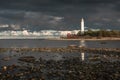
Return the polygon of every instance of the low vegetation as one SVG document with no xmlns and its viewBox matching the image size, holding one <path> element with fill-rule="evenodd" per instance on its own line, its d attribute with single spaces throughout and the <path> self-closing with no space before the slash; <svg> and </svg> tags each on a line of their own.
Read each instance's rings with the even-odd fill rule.
<svg viewBox="0 0 120 80">
<path fill-rule="evenodd" d="M 106 30 L 102 30 L 96 31 L 89 30 L 85 32 L 84 35 L 81 35 L 80 30 L 77 35 L 79 36 L 90 37 L 100 37 L 98 38 L 105 37 L 120 37 L 120 31 L 116 30 L 112 30 L 110 31 Z"/>
</svg>

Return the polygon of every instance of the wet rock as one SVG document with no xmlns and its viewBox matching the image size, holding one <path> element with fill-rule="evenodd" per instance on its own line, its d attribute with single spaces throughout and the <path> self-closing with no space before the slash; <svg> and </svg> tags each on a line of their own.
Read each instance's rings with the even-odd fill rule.
<svg viewBox="0 0 120 80">
<path fill-rule="evenodd" d="M 35 62 L 35 57 L 31 56 L 23 56 L 25 57 L 20 57 L 18 60 L 26 62 Z"/>
</svg>

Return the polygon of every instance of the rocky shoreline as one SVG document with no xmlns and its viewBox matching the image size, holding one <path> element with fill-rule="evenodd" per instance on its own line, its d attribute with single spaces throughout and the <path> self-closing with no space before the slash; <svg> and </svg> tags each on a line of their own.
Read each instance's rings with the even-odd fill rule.
<svg viewBox="0 0 120 80">
<path fill-rule="evenodd" d="M 0 67 L 0 79 L 3 80 L 9 80 L 7 79 L 14 80 L 108 80 L 119 80 L 120 78 L 120 48 L 90 48 L 74 46 L 72 46 L 74 45 L 62 48 L 0 48 L 1 55 L 3 51 L 4 52 L 8 51 L 11 53 L 12 51 L 23 56 L 20 57 L 19 55 L 18 60 L 19 66 L 18 64 L 4 65 Z M 84 61 L 81 60 L 80 56 L 73 57 L 69 58 L 65 57 L 64 58 L 63 60 L 47 60 L 43 59 L 39 56 L 38 55 L 39 59 L 36 59 L 36 57 L 30 55 L 26 56 L 21 55 L 24 54 L 26 54 L 30 52 L 34 52 L 32 54 L 35 52 L 39 52 L 37 54 L 42 53 L 40 54 L 44 54 L 44 52 L 51 53 L 56 53 L 54 54 L 60 53 L 64 54 L 75 53 L 80 53 L 84 52 L 90 54 L 90 53 L 94 53 L 95 55 L 92 57 L 88 57 L 89 61 L 88 62 Z M 113 58 L 118 59 L 115 61 L 111 61 L 107 58 Z M 9 58 L 5 57 L 4 61 L 9 61 Z M 10 58 L 17 57 L 15 56 L 14 56 Z M 101 56 L 97 55 L 99 54 L 103 56 Z"/>
<path fill-rule="evenodd" d="M 47 80 L 108 80 L 119 80 L 120 78 L 120 69 L 119 64 L 120 66 L 120 61 L 113 62 L 107 61 L 100 61 L 99 63 L 93 64 L 87 63 L 80 61 L 80 58 L 74 58 L 57 61 L 51 60 L 48 61 L 44 60 L 43 61 L 40 57 L 39 61 L 31 60 L 22 60 L 22 65 L 25 62 L 27 62 L 27 66 L 21 65 L 22 66 L 17 65 L 13 64 L 15 65 L 4 66 L 0 68 L 0 78 L 3 80 L 8 80 L 6 79 L 15 80 Z M 30 57 L 28 58 L 32 58 L 34 57 Z M 28 57 L 23 57 L 26 58 Z"/>
</svg>

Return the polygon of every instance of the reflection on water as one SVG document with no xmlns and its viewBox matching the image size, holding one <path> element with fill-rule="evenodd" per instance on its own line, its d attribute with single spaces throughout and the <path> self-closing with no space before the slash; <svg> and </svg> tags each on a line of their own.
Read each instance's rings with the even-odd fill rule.
<svg viewBox="0 0 120 80">
<path fill-rule="evenodd" d="M 83 38 L 81 41 L 80 39 L 79 47 L 86 47 L 85 42 L 85 40 Z M 81 60 L 84 61 L 85 59 L 85 53 L 83 52 L 81 52 Z"/>
<path fill-rule="evenodd" d="M 80 40 L 79 46 L 81 47 L 85 47 L 86 46 L 85 41 L 83 38 L 82 40 Z"/>
<path fill-rule="evenodd" d="M 85 59 L 85 53 L 83 52 L 82 51 L 81 56 L 82 61 L 86 60 Z"/>
</svg>

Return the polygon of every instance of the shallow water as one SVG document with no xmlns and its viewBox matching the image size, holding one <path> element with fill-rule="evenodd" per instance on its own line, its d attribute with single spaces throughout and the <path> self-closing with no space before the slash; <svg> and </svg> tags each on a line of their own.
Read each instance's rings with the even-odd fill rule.
<svg viewBox="0 0 120 80">
<path fill-rule="evenodd" d="M 20 57 L 27 56 L 32 56 L 36 58 L 36 61 L 38 61 L 40 57 L 41 58 L 44 60 L 53 60 L 57 61 L 62 60 L 74 58 L 80 58 L 81 61 L 87 62 L 94 63 L 98 62 L 102 60 L 107 61 L 118 61 L 120 60 L 113 56 L 108 56 L 103 54 L 87 53 L 56 53 L 40 52 L 17 52 L 13 50 L 14 51 L 9 51 L 2 53 L 0 53 L 0 66 L 7 65 L 17 64 L 21 65 L 20 64 L 18 60 Z M 100 48 L 120 48 L 120 42 L 118 41 L 62 41 L 46 40 L 40 40 L 42 39 L 34 40 L 16 40 L 12 39 L 14 40 L 0 40 L 0 45 L 1 43 L 0 47 L 3 48 L 7 48 L 16 47 L 14 48 L 18 47 L 21 48 L 25 47 L 29 48 L 42 47 L 67 47 L 69 45 L 76 45 L 80 46 L 79 45 L 87 47 Z M 11 59 L 7 61 L 3 60 L 5 58 L 9 58 Z M 105 44 L 101 44 L 101 42 L 105 42 Z"/>
<path fill-rule="evenodd" d="M 101 61 L 101 60 L 106 61 L 120 61 L 119 58 L 118 60 L 114 54 L 114 56 L 112 55 L 110 56 L 102 54 L 88 53 L 83 53 L 85 52 L 81 53 L 77 53 L 79 52 L 73 53 L 58 53 L 44 52 L 20 52 L 10 51 L 6 51 L 8 52 L 0 53 L 0 66 L 7 65 L 11 65 L 16 64 L 21 65 L 19 62 L 21 61 L 17 60 L 21 57 L 27 56 L 31 56 L 35 57 L 36 61 L 39 61 L 40 58 L 43 60 L 49 61 L 50 60 L 58 61 L 63 60 L 77 58 L 81 59 L 79 60 L 81 61 L 89 63 L 95 63 Z M 9 60 L 2 60 L 5 58 L 9 58 Z"/>
</svg>

